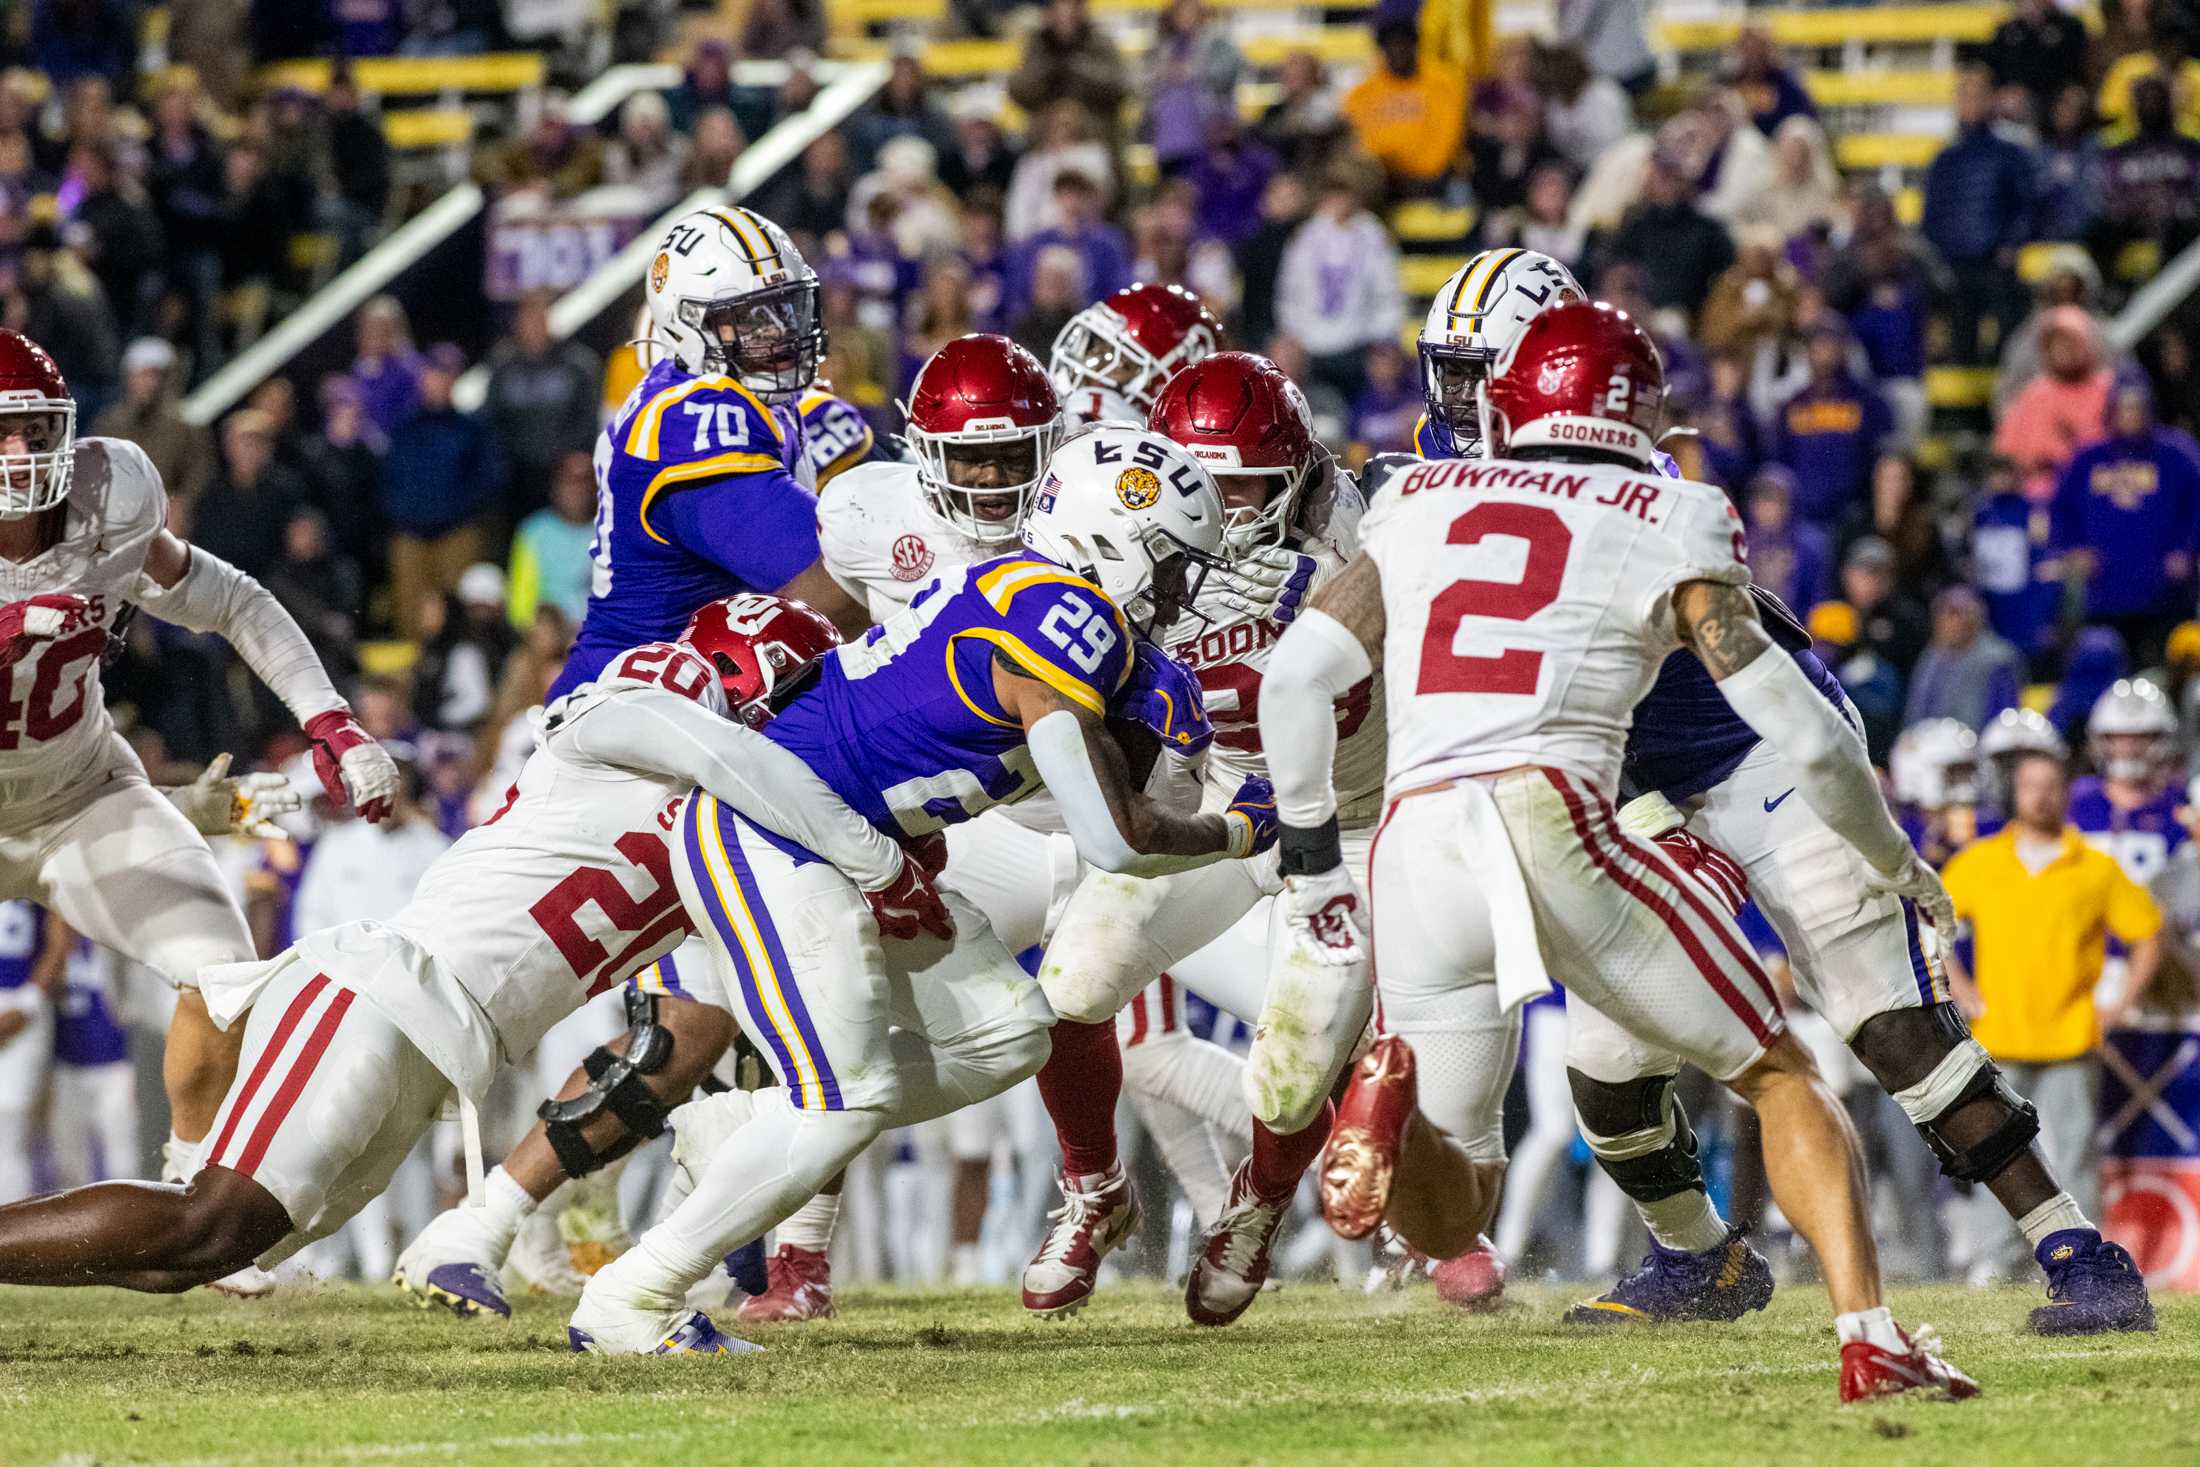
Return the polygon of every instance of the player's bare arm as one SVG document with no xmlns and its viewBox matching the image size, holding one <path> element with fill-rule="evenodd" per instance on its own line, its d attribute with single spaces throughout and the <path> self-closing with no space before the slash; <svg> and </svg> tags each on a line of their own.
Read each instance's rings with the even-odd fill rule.
<svg viewBox="0 0 2200 1467">
<path fill-rule="evenodd" d="M 1936 875 L 1921 862 L 1887 809 L 1860 735 L 1812 685 L 1792 657 L 1764 655 L 1775 648 L 1744 586 L 1695 579 L 1678 585 L 1671 600 L 1680 639 L 1702 660 L 1732 707 L 1764 741 L 1788 756 L 1805 775 L 1796 791 L 1827 824 L 1853 846 L 1872 870 L 1874 885 L 1918 902 L 1935 928 L 1953 931 L 1953 908 Z"/>
<path fill-rule="evenodd" d="M 1006 659 L 995 658 L 994 689 L 1004 711 L 1025 728 L 1040 773 L 1060 803 L 1081 855 L 1101 869 L 1136 875 L 1157 875 L 1251 853 L 1258 819 L 1249 813 L 1183 815 L 1158 803 L 1134 787 L 1125 752 L 1098 715 Z"/>
<path fill-rule="evenodd" d="M 1379 669 L 1382 663 L 1382 645 L 1386 627 L 1380 571 L 1373 558 L 1364 553 L 1355 556 L 1345 569 L 1319 589 L 1311 599 L 1311 608 L 1330 617 L 1359 642 L 1372 668 Z"/>
<path fill-rule="evenodd" d="M 820 559 L 777 590 L 774 594 L 807 604 L 827 617 L 844 638 L 853 638 L 872 625 L 872 619 L 863 603 L 847 591 L 830 573 L 824 561 Z"/>
</svg>

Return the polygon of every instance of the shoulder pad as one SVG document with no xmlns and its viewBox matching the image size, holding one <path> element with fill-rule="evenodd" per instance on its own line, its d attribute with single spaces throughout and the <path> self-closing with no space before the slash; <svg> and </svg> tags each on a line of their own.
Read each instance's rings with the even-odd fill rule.
<svg viewBox="0 0 2200 1467">
<path fill-rule="evenodd" d="M 730 474 L 784 468 L 785 429 L 773 412 L 745 388 L 727 376 L 687 379 L 661 388 L 643 400 L 625 424 L 616 446 L 628 457 L 650 463 L 698 467 L 706 463 L 718 466 L 716 471 Z"/>
<path fill-rule="evenodd" d="M 611 695 L 628 690 L 659 689 L 703 706 L 723 717 L 729 710 L 725 694 L 711 668 L 690 648 L 675 642 L 654 642 L 637 647 L 615 658 L 597 677 L 573 690 L 547 711 L 545 733 L 551 733 Z"/>
<path fill-rule="evenodd" d="M 1386 485 L 1401 472 L 1418 466 L 1424 461 L 1412 454 L 1392 452 L 1375 455 L 1363 466 L 1358 476 L 1358 487 L 1363 503 L 1372 504 Z"/>
<path fill-rule="evenodd" d="M 1790 608 L 1774 593 L 1753 582 L 1747 587 L 1757 605 L 1761 620 L 1776 643 L 1791 653 L 1809 648 L 1814 643 L 1808 631 Z"/>
</svg>

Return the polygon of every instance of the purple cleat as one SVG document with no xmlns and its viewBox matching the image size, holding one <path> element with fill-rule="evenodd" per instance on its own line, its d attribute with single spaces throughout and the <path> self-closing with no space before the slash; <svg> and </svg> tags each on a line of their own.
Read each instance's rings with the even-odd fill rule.
<svg viewBox="0 0 2200 1467">
<path fill-rule="evenodd" d="M 446 1263 L 430 1270 L 423 1281 L 416 1282 L 402 1269 L 394 1282 L 422 1308 L 440 1306 L 467 1320 L 493 1315 L 509 1320 L 511 1310 L 493 1275 L 477 1263 Z"/>
<path fill-rule="evenodd" d="M 2129 1251 L 2103 1239 L 2095 1229 L 2065 1229 L 2047 1235 L 2035 1250 L 2036 1259 L 2047 1276 L 2049 1303 L 2031 1310 L 2027 1327 L 2035 1334 L 2051 1336 L 2091 1335 L 2115 1331 L 2152 1332 L 2157 1324 L 2144 1279 Z"/>
<path fill-rule="evenodd" d="M 1623 1322 L 1661 1323 L 1691 1321 L 1731 1322 L 1768 1304 L 1775 1285 L 1768 1261 L 1745 1241 L 1743 1228 L 1730 1228 L 1724 1243 L 1696 1254 L 1668 1249 L 1653 1241 L 1639 1271 L 1623 1278 L 1604 1295 L 1573 1305 L 1564 1316 L 1569 1323 L 1596 1324 Z"/>
</svg>

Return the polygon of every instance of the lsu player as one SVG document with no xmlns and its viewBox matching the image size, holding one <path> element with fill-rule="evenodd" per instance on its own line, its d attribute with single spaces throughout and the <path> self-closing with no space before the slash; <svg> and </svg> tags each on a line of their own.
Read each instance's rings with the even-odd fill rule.
<svg viewBox="0 0 2200 1467">
<path fill-rule="evenodd" d="M 1053 796 L 1080 857 L 1101 870 L 1153 877 L 1258 853 L 1273 825 L 1265 780 L 1248 780 L 1222 810 L 1185 816 L 1139 792 L 1106 715 L 1174 666 L 1136 648 L 1172 624 L 1220 561 L 1224 511 L 1212 478 L 1196 458 L 1157 434 L 1101 425 L 1070 438 L 1053 454 L 1022 527 L 1024 549 L 941 573 L 900 614 L 823 660 L 816 682 L 780 710 L 765 735 L 793 752 L 879 828 L 915 842 L 1044 788 Z M 746 1032 L 759 1035 L 784 1088 L 713 1095 L 675 1113 L 675 1160 L 690 1191 L 659 1224 L 590 1281 L 570 1325 L 574 1348 L 645 1354 L 682 1327 L 685 1296 L 724 1256 L 788 1216 L 887 1127 L 917 1123 L 1001 1092 L 1035 1072 L 1045 1059 L 1053 1016 L 1039 990 L 969 898 L 942 882 L 953 931 L 884 946 L 846 920 L 854 899 L 846 877 L 704 797 L 682 816 L 675 872 Z"/>
<path fill-rule="evenodd" d="M 1988 1187 L 2023 1228 L 2048 1276 L 2050 1304 L 2032 1312 L 2033 1328 L 2063 1333 L 2141 1326 L 2153 1317 L 2141 1279 L 2124 1250 L 2103 1240 L 2034 1145 L 2038 1117 L 1969 1034 L 1940 965 L 1928 950 L 1915 905 L 1873 888 L 1870 874 L 1811 803 L 1793 796 L 1801 781 L 1784 753 L 1730 708 L 1700 659 L 1675 652 L 1633 715 L 1625 765 L 1630 833 L 1659 840 L 1692 871 L 1720 855 L 1741 866 L 1751 895 L 1787 950 L 1798 987 L 1911 1119 L 1949 1177 Z M 1654 1243 L 1641 1268 L 1567 1316 L 1578 1324 L 1737 1318 L 1770 1300 L 1770 1266 L 1710 1203 L 1686 1116 L 1672 1092 L 1680 1060 L 1646 1048 L 1584 1003 L 1569 1002 L 1569 1069 L 1579 1127 L 1602 1168 L 1635 1202 Z M 1545 309 L 1546 273 L 1532 260 L 1530 288 L 1448 294 L 1492 307 L 1422 350 L 1431 418 L 1457 429 L 1464 411 L 1459 392 L 1439 390 L 1486 368 Z M 1838 682 L 1811 651 L 1809 636 L 1778 598 L 1750 587 L 1762 624 L 1832 708 L 1849 711 Z M 1457 279 L 1474 280 L 1488 257 L 1476 257 Z M 1523 262 L 1494 252 L 1508 277 Z M 1669 477 L 1678 472 L 1660 452 L 1653 465 Z"/>
<path fill-rule="evenodd" d="M 858 409 L 833 393 L 823 381 L 813 383 L 798 399 L 797 411 L 802 423 L 805 452 L 813 474 L 815 488 L 820 491 L 839 475 L 870 460 L 878 446 L 875 433 Z"/>
<path fill-rule="evenodd" d="M 2096 771 L 2072 784 L 2070 821 L 2093 845 L 2115 858 L 2134 882 L 2149 884 L 2190 837 L 2180 815 L 2182 791 L 2176 787 L 2176 717 L 2166 696 L 2148 679 L 2121 679 L 2098 698 L 2087 719 L 2087 750 Z"/>
<path fill-rule="evenodd" d="M 338 1228 L 382 1189 L 454 1090 L 479 1105 L 502 1063 L 526 1056 L 549 1027 L 688 935 L 667 838 L 699 789 L 729 799 L 763 826 L 840 864 L 883 922 L 945 921 L 921 869 L 791 754 L 748 729 L 836 636 L 810 609 L 768 598 L 742 597 L 705 607 L 677 643 L 644 644 L 550 708 L 543 745 L 529 760 L 505 807 L 437 858 L 412 901 L 387 923 L 355 922 L 305 937 L 273 960 L 226 965 L 203 974 L 211 1010 L 224 1023 L 248 1009 L 240 1077 L 220 1107 L 203 1166 L 187 1187 L 111 1182 L 0 1209 L 0 1282 L 105 1285 L 157 1292 L 185 1289 L 259 1259 L 270 1264 Z"/>
<path fill-rule="evenodd" d="M 1078 312 L 1059 332 L 1050 349 L 1049 370 L 1072 427 L 1102 422 L 1144 424 L 1163 386 L 1176 372 L 1222 349 L 1225 335 L 1222 325 L 1196 294 L 1179 285 L 1141 282 L 1123 288 Z"/>
<path fill-rule="evenodd" d="M 1978 735 L 1953 717 L 1922 720 L 1901 732 L 1889 754 L 1888 769 L 1893 801 L 1905 831 L 1928 864 L 1939 870 L 1953 854 L 1977 836 L 1981 760 Z"/>
<path fill-rule="evenodd" d="M 1283 639 L 1268 673 L 1261 720 L 1287 832 L 1288 941 L 1353 971 L 1377 942 L 1384 1014 L 1446 1006 L 1487 1035 L 1473 1137 L 1502 1154 L 1502 1101 L 1514 1056 L 1502 1037 L 1515 1007 L 1565 972 L 1575 995 L 1646 1045 L 1687 1057 L 1755 1107 L 1765 1128 L 1768 1176 L 1784 1212 L 1815 1248 L 1837 1315 L 1844 1401 L 1927 1387 L 1961 1399 L 1978 1387 L 1896 1326 L 1882 1299 L 1860 1156 L 1842 1110 L 1785 1024 L 1771 985 L 1733 923 L 1663 851 L 1622 831 L 1614 807 L 1631 711 L 1675 649 L 1701 658 L 1727 701 L 1794 758 L 1799 793 L 1866 859 L 1876 884 L 1921 899 L 1948 921 L 1948 900 L 1889 816 L 1855 731 L 1766 633 L 1750 594 L 1739 518 L 1720 490 L 1655 473 L 1653 432 L 1663 407 L 1663 366 L 1646 332 L 1611 306 L 1572 302 L 1538 314 L 1496 364 L 1485 391 L 1497 456 L 1414 468 L 1367 515 L 1362 552 Z M 1372 930 L 1342 858 L 1331 701 L 1385 663 L 1393 669 L 1387 813 L 1371 859 Z M 1495 1200 L 1494 1167 L 1459 1164 L 1442 1205 L 1476 1230 Z M 1388 1035 L 1365 1058 L 1358 1074 L 1410 1091 L 1414 1050 Z M 1396 1135 L 1372 1143 L 1396 1155 Z"/>
<path fill-rule="evenodd" d="M 1271 873 L 1242 863 L 1141 882 L 1103 871 L 1087 874 L 1064 910 L 1041 966 L 1041 983 L 1057 1016 L 1054 1049 L 1039 1082 L 1063 1148 L 1062 1206 L 1023 1275 L 1026 1310 L 1050 1316 L 1075 1313 L 1089 1300 L 1101 1260 L 1134 1231 L 1141 1211 L 1117 1154 L 1113 1111 L 1126 1074 L 1115 1028 L 1118 1014 L 1162 973 L 1172 974 L 1222 1009 L 1262 1023 L 1243 1081 L 1253 1117 L 1251 1154 L 1231 1179 L 1227 1203 L 1207 1227 L 1187 1281 L 1186 1310 L 1195 1323 L 1228 1324 L 1250 1306 L 1267 1274 L 1271 1247 L 1298 1182 L 1326 1137 L 1326 1092 L 1368 1019 L 1365 1000 L 1327 1005 L 1328 983 L 1308 994 L 1300 969 L 1275 961 L 1276 949 L 1234 953 L 1228 965 L 1198 958 L 1274 891 Z M 1149 425 L 1187 449 L 1214 472 L 1229 516 L 1223 546 L 1235 576 L 1171 642 L 1171 653 L 1194 671 L 1217 732 L 1206 765 L 1205 806 L 1220 809 L 1241 780 L 1265 775 L 1258 723 L 1263 667 L 1308 586 L 1337 571 L 1354 548 L 1360 505 L 1356 487 L 1317 444 L 1299 390 L 1265 358 L 1227 351 L 1186 367 L 1168 380 Z M 1347 826 L 1359 842 L 1370 838 L 1379 811 L 1382 759 L 1380 689 L 1371 681 L 1346 693 L 1334 713 L 1341 738 L 1339 781 L 1355 801 Z"/>
<path fill-rule="evenodd" d="M 24 335 L 0 330 L 0 597 L 0 865 L 0 899 L 33 899 L 98 944 L 153 969 L 180 991 L 163 1062 L 173 1132 L 164 1150 L 163 1175 L 185 1177 L 236 1067 L 236 1041 L 213 1026 L 196 986 L 202 968 L 252 957 L 249 932 L 205 841 L 183 813 L 148 784 L 139 761 L 116 732 L 101 689 L 101 666 L 110 636 L 131 605 L 189 630 L 220 634 L 300 722 L 313 746 L 315 769 L 332 799 L 353 804 L 369 819 L 383 818 L 398 778 L 389 757 L 358 725 L 293 618 L 256 580 L 167 530 L 167 500 L 158 474 L 142 450 L 124 440 L 76 436 L 76 406 L 52 357 Z"/>
</svg>

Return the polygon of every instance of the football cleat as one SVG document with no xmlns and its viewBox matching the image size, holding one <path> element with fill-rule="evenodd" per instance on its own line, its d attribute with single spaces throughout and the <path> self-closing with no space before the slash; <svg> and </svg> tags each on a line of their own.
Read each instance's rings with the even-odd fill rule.
<svg viewBox="0 0 2200 1467">
<path fill-rule="evenodd" d="M 726 1254 L 723 1263 L 724 1273 L 741 1292 L 751 1296 L 760 1295 L 769 1288 L 769 1276 L 763 1238 L 760 1237 Z"/>
<path fill-rule="evenodd" d="M 1593 1324 L 1624 1322 L 1661 1323 L 1692 1321 L 1733 1322 L 1748 1312 L 1765 1308 L 1775 1288 L 1768 1261 L 1746 1242 L 1743 1228 L 1730 1227 L 1725 1242 L 1696 1254 L 1663 1247 L 1653 1240 L 1640 1268 L 1599 1297 L 1574 1304 L 1563 1317 L 1570 1323 Z"/>
<path fill-rule="evenodd" d="M 742 1323 L 794 1322 L 832 1317 L 836 1313 L 832 1292 L 829 1257 L 826 1253 L 783 1244 L 773 1252 L 766 1266 L 768 1286 L 764 1292 L 742 1301 L 736 1313 Z"/>
<path fill-rule="evenodd" d="M 439 1306 L 467 1320 L 490 1315 L 509 1318 L 511 1311 L 500 1284 L 503 1251 L 484 1223 L 482 1209 L 461 1206 L 448 1209 L 434 1218 L 400 1254 L 392 1281 L 422 1308 Z"/>
<path fill-rule="evenodd" d="M 1921 1326 L 1914 1335 L 1896 1328 L 1906 1348 L 1898 1354 L 1861 1339 L 1842 1344 L 1840 1362 L 1840 1399 L 1846 1404 L 1920 1390 L 1940 1393 L 1950 1400 L 1964 1400 L 1977 1396 L 1981 1389 L 1975 1380 L 1937 1356 L 1938 1341 L 1930 1327 Z"/>
<path fill-rule="evenodd" d="M 233 1298 L 254 1299 L 266 1296 L 276 1288 L 276 1280 L 272 1274 L 256 1265 L 248 1266 L 203 1286 L 212 1291 Z"/>
<path fill-rule="evenodd" d="M 701 1311 L 687 1311 L 675 1317 L 669 1327 L 648 1332 L 654 1343 L 637 1348 L 622 1348 L 610 1342 L 626 1330 L 604 1333 L 574 1325 L 568 1326 L 568 1343 L 572 1353 L 729 1356 L 763 1352 L 763 1347 L 721 1332 Z"/>
<path fill-rule="evenodd" d="M 1262 1198 L 1251 1188 L 1249 1161 L 1241 1163 L 1232 1179 L 1227 1205 L 1206 1233 L 1192 1263 L 1186 1286 L 1186 1311 L 1193 1324 L 1216 1326 L 1228 1325 L 1244 1313 L 1262 1289 L 1270 1271 L 1272 1246 L 1292 1201 L 1292 1192 L 1276 1198 Z"/>
<path fill-rule="evenodd" d="M 1050 1226 L 1042 1245 L 1023 1272 L 1022 1295 L 1025 1310 L 1051 1318 L 1072 1316 L 1084 1307 L 1095 1288 L 1100 1261 L 1131 1238 L 1142 1218 L 1139 1201 L 1118 1163 L 1095 1178 L 1073 1178 L 1064 1172 L 1056 1179 L 1064 1204 L 1049 1213 Z"/>
<path fill-rule="evenodd" d="M 2049 1303 L 2031 1310 L 2027 1327 L 2035 1334 L 2055 1336 L 2086 1335 L 2116 1331 L 2151 1332 L 2156 1328 L 2155 1316 L 2142 1273 L 2126 1248 L 2104 1240 L 2094 1228 L 2061 1230 L 2044 1237 L 2034 1254 L 2048 1278 Z"/>
<path fill-rule="evenodd" d="M 1393 1035 L 1378 1039 L 1356 1065 L 1320 1162 L 1319 1187 L 1322 1211 L 1335 1233 L 1355 1241 L 1373 1234 L 1387 1210 L 1406 1128 L 1417 1108 L 1417 1080 L 1414 1053 L 1404 1039 Z"/>
<path fill-rule="evenodd" d="M 577 1298 L 587 1284 L 587 1276 L 574 1265 L 572 1253 L 560 1231 L 559 1220 L 538 1208 L 524 1219 L 505 1263 L 534 1292 L 554 1297 Z"/>
<path fill-rule="evenodd" d="M 1446 1302 L 1471 1311 L 1494 1310 L 1501 1302 L 1507 1275 L 1506 1268 L 1487 1236 L 1478 1236 L 1475 1247 L 1462 1254 L 1430 1265 L 1429 1274 L 1439 1296 Z"/>
</svg>

